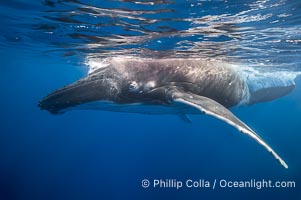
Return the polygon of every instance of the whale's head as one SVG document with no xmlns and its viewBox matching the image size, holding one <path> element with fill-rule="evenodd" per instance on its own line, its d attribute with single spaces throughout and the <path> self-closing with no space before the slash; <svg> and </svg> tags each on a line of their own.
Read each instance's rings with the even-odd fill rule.
<svg viewBox="0 0 301 200">
<path fill-rule="evenodd" d="M 165 99 L 164 93 L 166 88 L 158 87 L 154 81 L 146 81 L 144 84 L 144 79 L 137 80 L 132 77 L 127 76 L 125 71 L 121 72 L 111 67 L 107 67 L 94 72 L 86 77 L 74 83 L 68 85 L 51 93 L 40 101 L 38 105 L 42 110 L 46 110 L 53 114 L 58 114 L 63 113 L 69 110 L 78 109 L 88 109 L 113 110 L 112 105 L 118 105 L 119 107 L 126 104 L 132 104 L 144 102 L 144 103 L 149 104 L 164 103 Z"/>
<path fill-rule="evenodd" d="M 38 105 L 42 110 L 46 110 L 54 114 L 64 113 L 65 111 L 90 103 L 103 101 L 104 102 L 119 102 L 121 98 L 124 85 L 124 81 L 113 69 L 109 68 L 105 68 L 99 70 L 88 76 L 76 82 L 66 86 L 51 93 L 40 101 Z"/>
</svg>

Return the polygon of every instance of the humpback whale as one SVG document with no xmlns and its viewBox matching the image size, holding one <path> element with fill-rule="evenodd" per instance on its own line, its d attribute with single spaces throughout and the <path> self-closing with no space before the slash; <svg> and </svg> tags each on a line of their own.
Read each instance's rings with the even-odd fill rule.
<svg viewBox="0 0 301 200">
<path fill-rule="evenodd" d="M 107 65 L 96 70 L 80 80 L 55 91 L 44 98 L 39 103 L 39 107 L 48 111 L 53 114 L 62 113 L 72 109 L 96 109 L 123 112 L 127 112 L 151 114 L 172 114 L 179 115 L 183 120 L 190 121 L 186 114 L 206 114 L 225 122 L 235 128 L 240 132 L 249 136 L 266 149 L 283 167 L 288 168 L 288 166 L 282 158 L 253 130 L 233 114 L 229 109 L 234 106 L 253 104 L 258 102 L 269 101 L 278 98 L 287 94 L 294 88 L 294 81 L 290 84 L 277 86 L 270 86 L 256 90 L 249 88 L 247 81 L 238 71 L 229 64 L 223 62 L 198 59 L 158 59 L 126 58 L 113 58 L 109 60 Z"/>
</svg>

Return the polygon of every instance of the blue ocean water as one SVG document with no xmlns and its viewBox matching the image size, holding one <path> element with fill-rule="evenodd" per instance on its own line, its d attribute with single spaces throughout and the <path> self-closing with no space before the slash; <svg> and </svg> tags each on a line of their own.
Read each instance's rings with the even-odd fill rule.
<svg viewBox="0 0 301 200">
<path fill-rule="evenodd" d="M 229 126 L 213 118 L 202 115 L 189 116 L 193 123 L 185 123 L 176 116 L 170 115 L 148 115 L 119 113 L 103 111 L 71 111 L 61 115 L 52 115 L 37 108 L 38 101 L 53 90 L 75 81 L 86 75 L 90 64 L 109 57 L 126 56 L 161 58 L 167 57 L 190 58 L 209 58 L 234 62 L 258 70 L 262 73 L 278 73 L 283 76 L 301 71 L 301 3 L 297 0 L 265 0 L 261 1 L 245 0 L 232 1 L 212 0 L 186 1 L 158 0 L 154 1 L 144 0 L 131 1 L 123 0 L 81 0 L 42 0 L 38 1 L 20 0 L 11 0 L 0 2 L 0 56 L 1 60 L 0 77 L 0 200 L 107 199 L 287 199 L 297 200 L 301 198 L 301 149 L 300 143 L 301 85 L 301 77 L 296 78 L 296 88 L 288 95 L 273 101 L 250 106 L 233 108 L 233 113 L 255 130 L 269 144 L 274 148 L 289 165 L 288 169 L 283 168 L 261 147 L 251 139 Z M 265 180 L 280 181 L 294 181 L 296 185 L 291 188 L 212 188 L 215 179 L 233 181 Z M 140 183 L 147 178 L 152 184 L 155 179 L 185 181 L 189 179 L 197 181 L 201 180 L 210 181 L 211 188 L 199 187 L 193 188 L 155 187 L 143 188 Z"/>
</svg>

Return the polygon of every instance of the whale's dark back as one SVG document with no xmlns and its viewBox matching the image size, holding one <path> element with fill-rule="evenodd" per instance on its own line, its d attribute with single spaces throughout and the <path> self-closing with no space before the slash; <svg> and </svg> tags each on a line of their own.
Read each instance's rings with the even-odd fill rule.
<svg viewBox="0 0 301 200">
<path fill-rule="evenodd" d="M 231 107 L 237 105 L 248 96 L 249 92 L 246 82 L 242 79 L 238 73 L 233 70 L 230 66 L 219 62 L 214 62 L 201 60 L 173 59 L 160 59 L 138 60 L 129 59 L 127 60 L 112 61 L 111 67 L 115 68 L 117 72 L 121 74 L 128 82 L 135 81 L 139 83 L 156 82 L 156 87 L 165 86 L 175 86 L 189 92 L 210 98 L 220 103 L 226 107 Z"/>
</svg>

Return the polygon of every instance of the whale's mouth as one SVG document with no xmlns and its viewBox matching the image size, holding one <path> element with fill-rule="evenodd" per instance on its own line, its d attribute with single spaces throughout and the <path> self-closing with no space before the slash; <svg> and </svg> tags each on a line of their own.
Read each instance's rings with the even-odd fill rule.
<svg viewBox="0 0 301 200">
<path fill-rule="evenodd" d="M 52 114 L 61 114 L 65 112 L 60 107 L 56 106 L 57 105 L 52 103 L 46 98 L 43 99 L 38 102 L 38 107 L 42 110 L 46 110 L 50 112 Z"/>
</svg>

